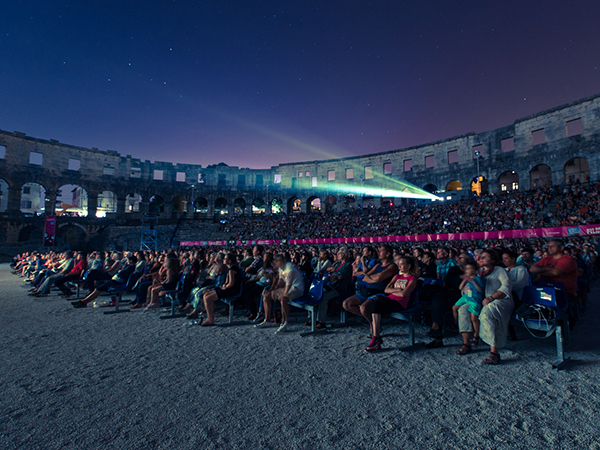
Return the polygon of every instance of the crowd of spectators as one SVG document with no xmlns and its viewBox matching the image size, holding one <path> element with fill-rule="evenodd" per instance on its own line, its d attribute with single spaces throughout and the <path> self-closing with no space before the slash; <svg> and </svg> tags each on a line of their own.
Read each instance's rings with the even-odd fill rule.
<svg viewBox="0 0 600 450">
<path fill-rule="evenodd" d="M 220 232 L 229 239 L 240 240 L 269 240 L 315 238 L 338 238 L 364 236 L 405 235 L 505 230 L 591 224 L 600 222 L 600 183 L 595 184 L 556 186 L 528 191 L 511 191 L 493 195 L 487 195 L 450 202 L 431 202 L 424 204 L 411 200 L 399 205 L 349 210 L 337 213 L 325 214 L 296 213 L 292 215 L 247 216 L 243 215 L 224 219 L 220 225 Z"/>
<path fill-rule="evenodd" d="M 469 326 L 473 317 L 464 301 L 464 310 L 457 307 L 459 331 L 463 334 L 464 344 L 459 354 L 469 353 L 472 345 L 478 345 L 479 337 L 492 348 L 486 363 L 497 364 L 500 360 L 499 349 L 505 344 L 508 321 L 529 278 L 563 282 L 571 303 L 583 302 L 591 282 L 598 274 L 600 241 L 593 237 L 546 240 L 539 239 L 406 243 L 394 247 L 386 244 L 376 249 L 368 246 L 333 245 L 323 248 L 294 245 L 209 247 L 172 249 L 168 251 L 142 251 L 134 253 L 74 252 L 25 253 L 12 260 L 13 273 L 22 277 L 31 285 L 31 294 L 46 297 L 56 285 L 63 297 L 70 300 L 73 294 L 68 282 L 80 283 L 89 292 L 84 299 L 71 302 L 75 308 L 83 308 L 116 285 L 123 285 L 124 289 L 135 294 L 130 309 L 144 308 L 148 310 L 164 304 L 164 296 L 179 284 L 178 306 L 192 321 L 207 313 L 201 325 L 210 326 L 215 324 L 215 303 L 220 299 L 242 293 L 238 303 L 245 308 L 248 319 L 256 322 L 256 328 L 268 328 L 278 321 L 272 305 L 280 303 L 282 307 L 278 332 L 288 331 L 289 302 L 302 296 L 310 279 L 324 280 L 324 302 L 320 304 L 318 328 L 327 327 L 326 321 L 338 315 L 342 308 L 367 320 L 371 331 L 368 352 L 381 349 L 381 316 L 408 307 L 417 277 L 433 277 L 441 281 L 434 289 L 421 289 L 419 299 L 432 305 L 428 320 L 433 341 L 427 345 L 432 349 L 443 346 L 441 327 L 446 315 L 464 292 L 467 281 L 472 281 L 476 275 L 487 279 L 481 313 L 481 333 Z M 578 320 L 577 307 L 569 310 L 571 327 Z M 575 208 L 577 191 L 568 195 L 569 209 Z"/>
</svg>

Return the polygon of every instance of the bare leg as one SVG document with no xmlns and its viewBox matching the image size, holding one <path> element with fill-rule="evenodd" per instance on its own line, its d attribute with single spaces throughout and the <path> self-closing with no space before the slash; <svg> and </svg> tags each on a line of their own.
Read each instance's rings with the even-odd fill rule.
<svg viewBox="0 0 600 450">
<path fill-rule="evenodd" d="M 269 322 L 271 321 L 272 309 L 272 293 L 270 292 L 265 292 L 263 296 L 263 306 L 265 313 L 265 321 Z"/>
<path fill-rule="evenodd" d="M 353 296 L 343 301 L 343 308 L 347 311 L 353 314 L 358 316 L 362 316 L 361 309 L 360 311 L 360 306 L 361 302 L 360 301 L 356 296 Z"/>
<path fill-rule="evenodd" d="M 458 309 L 461 307 L 458 305 L 454 305 L 452 308 L 452 310 L 456 326 L 458 326 Z"/>
<path fill-rule="evenodd" d="M 288 318 L 290 310 L 289 302 L 289 298 L 285 296 L 282 296 L 280 300 L 282 307 L 282 323 L 288 322 Z"/>
<path fill-rule="evenodd" d="M 471 332 L 462 332 L 463 344 L 463 345 L 470 346 Z"/>
<path fill-rule="evenodd" d="M 207 319 L 202 324 L 206 325 L 214 324 L 214 304 L 219 299 L 215 291 L 208 291 L 204 296 L 204 304 L 207 314 Z"/>
<path fill-rule="evenodd" d="M 471 320 L 473 325 L 474 331 L 474 337 L 479 337 L 479 320 L 477 315 L 471 313 Z"/>
<path fill-rule="evenodd" d="M 96 289 L 89 294 L 85 298 L 81 300 L 81 302 L 87 304 L 93 301 L 98 298 L 101 294 L 101 291 L 100 291 Z"/>
<path fill-rule="evenodd" d="M 150 304 L 152 305 L 156 305 L 160 304 L 159 298 L 158 297 L 158 293 L 162 290 L 162 286 L 158 285 L 160 286 L 155 286 L 151 288 L 150 295 Z"/>
<path fill-rule="evenodd" d="M 372 314 L 371 315 L 372 319 L 371 328 L 373 335 L 378 337 L 380 336 L 381 328 L 381 314 L 374 313 Z"/>
<path fill-rule="evenodd" d="M 371 326 L 372 323 L 372 318 L 371 311 L 373 302 L 371 300 L 367 300 L 359 307 L 362 316 L 368 321 Z"/>
</svg>

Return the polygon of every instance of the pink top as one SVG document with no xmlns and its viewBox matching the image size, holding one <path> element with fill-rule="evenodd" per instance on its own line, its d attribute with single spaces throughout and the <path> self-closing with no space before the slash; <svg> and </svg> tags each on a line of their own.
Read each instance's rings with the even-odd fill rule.
<svg viewBox="0 0 600 450">
<path fill-rule="evenodd" d="M 397 274 L 395 278 L 393 286 L 394 289 L 405 289 L 406 287 L 411 281 L 417 279 L 413 275 L 401 274 Z M 404 296 L 398 296 L 394 294 L 389 294 L 389 298 L 397 301 L 406 309 L 408 305 L 412 291 L 408 295 Z"/>
</svg>

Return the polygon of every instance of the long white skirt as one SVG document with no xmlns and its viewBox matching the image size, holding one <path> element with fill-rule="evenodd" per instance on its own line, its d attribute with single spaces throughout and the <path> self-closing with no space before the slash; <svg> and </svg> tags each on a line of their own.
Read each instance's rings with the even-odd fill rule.
<svg viewBox="0 0 600 450">
<path fill-rule="evenodd" d="M 506 344 L 509 323 L 514 307 L 514 303 L 511 297 L 508 298 L 498 299 L 483 307 L 479 317 L 480 325 L 480 338 L 486 343 L 491 346 L 500 348 Z"/>
</svg>

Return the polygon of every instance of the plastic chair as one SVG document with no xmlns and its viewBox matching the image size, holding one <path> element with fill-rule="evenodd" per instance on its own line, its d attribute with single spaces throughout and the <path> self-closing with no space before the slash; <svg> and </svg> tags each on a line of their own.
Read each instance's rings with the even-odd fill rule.
<svg viewBox="0 0 600 450">
<path fill-rule="evenodd" d="M 227 304 L 229 308 L 229 314 L 227 326 L 233 324 L 233 317 L 235 302 L 238 299 L 243 296 L 243 283 L 241 283 L 239 293 L 231 297 L 223 298 L 219 300 L 226 304 Z"/>
<path fill-rule="evenodd" d="M 187 276 L 182 274 L 179 280 L 175 289 L 167 291 L 163 294 L 164 299 L 169 299 L 171 304 L 171 313 L 168 315 L 164 315 L 160 316 L 160 319 L 167 319 L 181 317 L 185 316 L 185 313 L 181 312 L 176 312 L 175 310 L 176 300 L 176 296 L 181 293 L 182 293 L 185 285 L 185 281 Z"/>
<path fill-rule="evenodd" d="M 561 369 L 571 358 L 564 358 L 564 345 L 563 332 L 568 333 L 568 319 L 564 320 L 558 299 L 557 290 L 551 286 L 525 286 L 523 293 L 523 303 L 542 305 L 554 310 L 556 314 L 556 319 L 549 321 L 543 321 L 531 319 L 524 319 L 524 323 L 513 317 L 513 322 L 520 323 L 528 329 L 541 331 L 547 333 L 548 338 L 553 332 L 556 337 L 557 361 L 552 364 L 553 368 Z"/>
<path fill-rule="evenodd" d="M 90 270 L 91 269 L 87 269 L 84 273 L 81 279 L 71 281 L 72 284 L 75 284 L 76 288 L 76 299 L 80 299 L 80 291 L 81 285 L 83 285 L 87 279 L 88 274 Z"/>
<path fill-rule="evenodd" d="M 316 328 L 316 322 L 318 307 L 322 300 L 325 280 L 316 278 L 311 281 L 308 292 L 305 296 L 289 302 L 289 305 L 292 306 L 309 311 L 311 318 L 311 332 L 301 333 L 301 337 L 323 331 L 326 329 L 318 330 Z"/>
<path fill-rule="evenodd" d="M 423 345 L 423 343 L 415 344 L 414 323 L 414 318 L 419 309 L 420 305 L 419 298 L 419 288 L 415 286 L 415 288 L 411 294 L 407 309 L 403 311 L 391 313 L 389 316 L 394 319 L 403 321 L 408 322 L 410 346 L 401 348 L 401 350 L 407 350 L 419 347 Z"/>
</svg>

